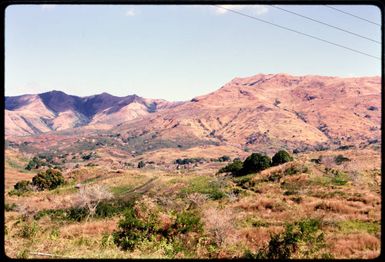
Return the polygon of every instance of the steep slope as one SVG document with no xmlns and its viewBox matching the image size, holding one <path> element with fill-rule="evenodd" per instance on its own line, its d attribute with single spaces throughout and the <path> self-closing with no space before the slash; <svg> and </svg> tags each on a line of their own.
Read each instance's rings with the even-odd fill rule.
<svg viewBox="0 0 385 262">
<path fill-rule="evenodd" d="M 267 151 L 282 147 L 296 149 L 316 148 L 345 145 L 355 145 L 371 143 L 376 140 L 380 141 L 380 114 L 381 110 L 380 91 L 381 82 L 379 77 L 346 78 L 315 76 L 292 76 L 284 74 L 270 75 L 259 74 L 251 77 L 241 78 L 236 78 L 213 93 L 195 98 L 188 102 L 175 108 L 163 111 L 140 119 L 136 119 L 120 126 L 117 132 L 125 133 L 127 137 L 140 135 L 142 133 L 154 132 L 165 139 L 182 139 L 188 137 L 211 140 L 219 143 Z"/>
</svg>

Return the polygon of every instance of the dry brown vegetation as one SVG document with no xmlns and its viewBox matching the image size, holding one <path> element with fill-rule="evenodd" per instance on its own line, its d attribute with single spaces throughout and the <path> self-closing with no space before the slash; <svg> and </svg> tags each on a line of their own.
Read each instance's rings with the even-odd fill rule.
<svg viewBox="0 0 385 262">
<path fill-rule="evenodd" d="M 296 155 L 295 161 L 267 169 L 259 173 L 236 178 L 215 175 L 217 171 L 225 163 L 203 163 L 179 173 L 175 168 L 171 170 L 149 166 L 139 169 L 135 167 L 122 167 L 116 170 L 106 165 L 70 168 L 62 173 L 68 183 L 52 191 L 30 192 L 20 196 L 8 195 L 14 183 L 23 179 L 30 179 L 36 171 L 25 173 L 21 172 L 29 159 L 16 151 L 6 151 L 7 161 L 20 163 L 17 165 L 6 164 L 5 177 L 6 184 L 5 203 L 9 205 L 15 204 L 16 208 L 5 212 L 5 251 L 8 256 L 16 258 L 40 258 L 32 252 L 50 253 L 63 257 L 86 258 L 197 258 L 238 258 L 244 256 L 246 251 L 256 252 L 268 244 L 273 234 L 283 233 L 287 223 L 296 223 L 310 218 L 320 222 L 326 245 L 315 257 L 327 256 L 335 258 L 373 258 L 378 256 L 380 251 L 381 200 L 380 193 L 381 178 L 379 169 L 380 155 L 377 151 L 364 150 L 360 151 L 327 151 Z M 120 249 L 113 241 L 113 232 L 118 229 L 118 224 L 124 213 L 114 213 L 110 217 L 90 216 L 89 220 L 75 221 L 48 214 L 38 219 L 33 216 L 45 210 L 60 210 L 80 206 L 75 203 L 80 191 L 75 187 L 78 183 L 85 188 L 101 187 L 108 188 L 111 193 L 112 200 L 132 199 L 137 217 L 144 221 L 150 219 L 150 214 L 158 214 L 157 225 L 164 230 L 172 229 L 177 215 L 183 212 L 197 212 L 203 227 L 203 231 L 181 234 L 177 240 L 147 239 L 139 242 L 131 252 Z M 352 160 L 343 165 L 315 163 L 310 160 L 322 156 L 333 157 L 342 154 Z M 347 173 L 338 180 L 325 168 L 333 168 Z M 95 163 L 102 163 L 103 159 L 97 159 Z M 223 155 L 219 152 L 213 158 Z M 185 153 L 177 155 L 182 157 Z"/>
</svg>

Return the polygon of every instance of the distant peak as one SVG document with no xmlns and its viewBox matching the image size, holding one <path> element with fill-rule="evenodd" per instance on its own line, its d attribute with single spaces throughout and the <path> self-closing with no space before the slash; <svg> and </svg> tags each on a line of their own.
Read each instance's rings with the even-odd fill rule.
<svg viewBox="0 0 385 262">
<path fill-rule="evenodd" d="M 114 96 L 106 92 L 102 92 L 104 93 L 101 93 L 95 96 L 101 96 L 108 97 L 106 96 L 110 97 Z"/>
<path fill-rule="evenodd" d="M 51 91 L 50 91 L 42 93 L 40 94 L 67 94 L 62 91 L 58 90 L 53 90 Z"/>
</svg>

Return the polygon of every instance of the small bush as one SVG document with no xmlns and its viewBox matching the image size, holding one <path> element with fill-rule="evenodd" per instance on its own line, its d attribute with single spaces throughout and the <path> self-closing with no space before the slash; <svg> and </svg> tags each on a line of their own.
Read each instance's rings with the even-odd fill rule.
<svg viewBox="0 0 385 262">
<path fill-rule="evenodd" d="M 27 192 L 32 191 L 32 186 L 30 181 L 23 180 L 18 182 L 14 185 L 14 190 L 11 190 L 9 193 L 9 195 L 15 195 L 19 196 Z"/>
<path fill-rule="evenodd" d="M 124 250 L 133 250 L 136 245 L 143 240 L 144 240 L 149 233 L 153 233 L 154 228 L 150 227 L 143 221 L 138 218 L 135 213 L 134 209 L 127 209 L 122 220 L 119 221 L 118 227 L 119 229 L 113 233 L 114 243 L 118 246 Z"/>
<path fill-rule="evenodd" d="M 271 238 L 267 246 L 257 251 L 255 254 L 249 251 L 245 252 L 244 257 L 252 259 L 279 259 L 302 258 L 310 258 L 325 246 L 324 234 L 320 229 L 321 222 L 316 219 L 304 219 L 306 220 L 299 221 L 293 224 L 287 224 L 285 232 L 271 235 Z"/>
<path fill-rule="evenodd" d="M 168 218 L 166 224 L 164 224 L 164 220 L 161 222 L 165 215 L 160 215 L 159 211 L 155 211 L 147 206 L 142 206 L 140 210 L 132 208 L 128 208 L 125 213 L 123 219 L 119 220 L 118 229 L 112 235 L 115 244 L 124 250 L 133 250 L 138 245 L 144 242 L 150 242 L 156 240 L 158 242 L 166 240 L 169 243 L 178 242 L 178 239 L 184 239 L 184 235 L 189 232 L 194 232 L 201 233 L 203 230 L 203 226 L 197 213 L 190 211 L 183 211 L 176 214 L 176 217 L 174 210 L 171 217 L 166 215 Z M 146 209 L 148 210 L 143 210 L 142 208 Z"/>
<path fill-rule="evenodd" d="M 30 239 L 36 236 L 37 233 L 39 228 L 38 227 L 37 223 L 34 220 L 32 223 L 28 223 L 26 222 L 21 225 L 21 229 L 19 232 L 19 236 L 23 238 Z"/>
<path fill-rule="evenodd" d="M 331 182 L 336 185 L 343 185 L 347 184 L 348 180 L 348 175 L 340 170 L 327 168 L 326 171 L 328 174 L 332 175 Z"/>
<path fill-rule="evenodd" d="M 5 202 L 4 208 L 6 212 L 13 211 L 15 211 L 17 206 L 15 203 L 10 204 L 6 203 Z"/>
<path fill-rule="evenodd" d="M 145 162 L 144 161 L 140 161 L 137 166 L 138 168 L 142 168 L 145 167 Z"/>
<path fill-rule="evenodd" d="M 229 156 L 225 155 L 218 158 L 219 163 L 220 162 L 224 162 L 232 160 L 231 159 Z"/>
<path fill-rule="evenodd" d="M 317 164 L 321 164 L 321 160 L 323 159 L 320 158 L 314 158 L 316 159 L 311 159 L 310 161 Z"/>
<path fill-rule="evenodd" d="M 350 159 L 343 156 L 343 155 L 340 155 L 336 156 L 334 160 L 336 161 L 334 162 L 338 165 L 341 165 L 343 162 L 350 161 Z"/>
<path fill-rule="evenodd" d="M 176 228 L 177 232 L 184 234 L 188 232 L 202 232 L 203 225 L 200 220 L 200 218 L 196 213 L 189 211 L 184 211 L 182 212 L 177 214 L 176 222 L 175 223 L 173 227 Z"/>
<path fill-rule="evenodd" d="M 280 150 L 273 156 L 272 161 L 272 166 L 274 166 L 282 164 L 288 162 L 293 161 L 293 157 L 286 151 L 284 150 Z"/>
<path fill-rule="evenodd" d="M 34 156 L 36 157 L 34 157 L 30 160 L 25 168 L 26 170 L 30 170 L 39 168 L 41 166 L 45 165 L 45 163 L 41 161 L 38 157 Z"/>
<path fill-rule="evenodd" d="M 45 189 L 49 189 L 50 190 L 54 189 L 63 184 L 64 184 L 64 178 L 59 170 L 49 169 L 44 172 L 41 172 L 32 178 L 32 185 L 37 187 L 36 188 L 41 191 Z"/>
<path fill-rule="evenodd" d="M 241 171 L 243 167 L 243 165 L 242 161 L 238 160 L 234 160 L 233 162 L 227 165 L 219 170 L 218 173 L 230 173 L 234 176 L 238 176 L 241 175 Z"/>
<path fill-rule="evenodd" d="M 296 165 L 296 166 L 289 167 L 289 168 L 285 170 L 285 175 L 293 175 L 297 174 L 306 173 L 309 171 L 308 167 L 304 165 L 299 165 L 301 166 Z"/>
</svg>

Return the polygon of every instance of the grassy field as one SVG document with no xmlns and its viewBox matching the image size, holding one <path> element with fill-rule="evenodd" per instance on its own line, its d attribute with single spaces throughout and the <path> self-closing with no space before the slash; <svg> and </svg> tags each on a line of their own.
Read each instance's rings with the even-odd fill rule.
<svg viewBox="0 0 385 262">
<path fill-rule="evenodd" d="M 254 257 L 269 255 L 267 249 L 275 247 L 278 253 L 287 248 L 283 245 L 289 236 L 297 234 L 297 249 L 290 252 L 290 258 L 374 258 L 380 254 L 381 222 L 381 185 L 380 152 L 371 150 L 324 151 L 295 155 L 294 161 L 270 168 L 258 173 L 240 177 L 217 174 L 218 169 L 228 163 L 209 162 L 186 168 L 164 168 L 158 165 L 147 165 L 143 168 L 136 168 L 136 162 L 131 166 L 117 165 L 113 169 L 102 157 L 94 160 L 96 166 L 87 166 L 83 164 L 77 168 L 66 166 L 63 171 L 66 183 L 52 191 L 28 192 L 20 196 L 7 194 L 19 180 L 30 180 L 37 172 L 23 169 L 31 156 L 25 156 L 16 151 L 8 150 L 6 154 L 5 175 L 5 249 L 7 256 L 14 258 L 227 258 Z M 101 184 L 113 195 L 110 199 L 100 203 L 96 213 L 88 219 L 75 217 L 74 207 L 79 196 L 78 184 L 85 188 Z M 121 231 L 120 221 L 128 221 L 130 210 L 135 214 L 130 225 L 139 223 L 152 234 L 133 240 L 132 248 L 125 250 L 114 241 L 114 233 Z M 154 153 L 157 160 L 167 155 Z"/>
</svg>

